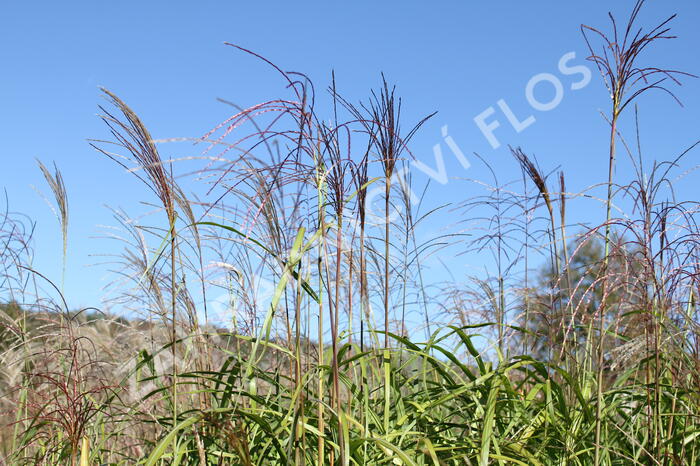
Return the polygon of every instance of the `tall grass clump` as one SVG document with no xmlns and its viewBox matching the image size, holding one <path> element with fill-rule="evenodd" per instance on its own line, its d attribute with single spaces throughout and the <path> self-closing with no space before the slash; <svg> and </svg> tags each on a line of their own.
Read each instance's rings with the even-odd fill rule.
<svg viewBox="0 0 700 466">
<path fill-rule="evenodd" d="M 546 465 L 690 465 L 700 463 L 700 349 L 698 303 L 700 250 L 697 201 L 679 199 L 672 190 L 679 177 L 693 177 L 682 165 L 700 142 L 690 145 L 669 161 L 650 161 L 642 151 L 641 95 L 652 89 L 665 90 L 687 74 L 639 63 L 646 48 L 670 36 L 670 19 L 649 30 L 638 27 L 641 0 L 622 30 L 612 15 L 612 33 L 583 25 L 585 41 L 611 95 L 604 180 L 583 192 L 568 192 L 565 167 L 545 167 L 524 147 L 510 148 L 520 179 L 504 182 L 496 168 L 486 165 L 491 181 L 453 180 L 459 186 L 479 187 L 479 195 L 432 207 L 410 173 L 411 141 L 432 114 L 407 127 L 408 112 L 396 89 L 382 74 L 378 88 L 356 102 L 344 96 L 342 81 L 332 74 L 329 88 L 320 93 L 303 73 L 288 72 L 254 52 L 228 44 L 236 52 L 265 64 L 280 81 L 279 97 L 243 107 L 223 100 L 232 114 L 199 137 L 185 139 L 196 154 L 174 159 L 164 155 L 178 139 L 154 139 L 140 115 L 112 91 L 102 90 L 107 103 L 99 108 L 109 137 L 90 142 L 144 188 L 143 204 L 113 211 L 115 225 L 104 232 L 119 253 L 103 258 L 111 276 L 102 309 L 74 309 L 62 286 L 34 267 L 32 221 L 6 207 L 0 215 L 0 394 L 0 453 L 3 464 L 261 465 L 265 464 Z M 68 214 L 66 189 L 61 173 L 39 165 L 57 202 L 66 259 Z M 465 276 L 438 268 L 442 259 L 461 255 L 484 262 L 484 272 Z M 578 218 L 578 202 L 600 203 L 606 213 L 597 223 Z M 623 150 L 634 169 L 630 179 L 612 176 Z M 626 138 L 620 121 L 633 117 L 635 133 Z M 433 228 L 446 215 L 448 224 Z"/>
<path fill-rule="evenodd" d="M 611 253 L 611 219 L 613 200 L 613 177 L 617 149 L 618 129 L 618 120 L 625 109 L 643 94 L 651 90 L 660 90 L 678 100 L 667 86 L 667 80 L 679 85 L 678 77 L 688 74 L 674 70 L 653 66 L 640 65 L 639 60 L 644 51 L 660 40 L 673 39 L 668 25 L 676 15 L 672 16 L 647 31 L 635 25 L 644 1 L 638 0 L 624 29 L 619 31 L 615 18 L 610 14 L 612 31 L 608 34 L 590 26 L 582 26 L 582 31 L 591 54 L 589 58 L 599 69 L 611 98 L 611 108 L 609 118 L 610 128 L 605 230 L 604 277 Z M 598 314 L 600 320 L 598 330 L 600 337 L 598 356 L 598 398 L 602 397 L 605 324 L 605 310 L 608 280 L 603 279 L 603 300 Z M 602 403 L 599 402 L 596 425 L 596 450 L 595 465 L 600 464 Z M 597 50 L 589 38 L 591 34 L 603 42 Z"/>
</svg>

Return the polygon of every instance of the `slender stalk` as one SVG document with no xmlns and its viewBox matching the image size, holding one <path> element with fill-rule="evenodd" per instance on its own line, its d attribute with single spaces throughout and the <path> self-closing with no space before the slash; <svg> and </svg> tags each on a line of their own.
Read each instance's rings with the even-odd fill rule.
<svg viewBox="0 0 700 466">
<path fill-rule="evenodd" d="M 390 367 L 389 336 L 389 300 L 390 260 L 390 203 L 391 181 L 391 170 L 386 172 L 385 181 L 385 215 L 384 270 L 384 340 L 383 361 L 384 383 L 384 430 L 388 433 L 391 402 Z"/>
<path fill-rule="evenodd" d="M 305 421 L 303 408 L 304 404 L 304 390 L 300 389 L 302 382 L 302 363 L 301 340 L 301 326 L 302 320 L 301 313 L 302 289 L 301 285 L 302 281 L 302 268 L 300 263 L 297 270 L 295 305 L 295 349 L 294 353 L 295 361 L 294 373 L 295 389 L 299 390 L 296 405 L 294 432 L 294 440 L 295 460 L 296 464 L 302 464 L 303 447 L 302 442 L 302 438 L 304 431 L 303 426 Z"/>
<path fill-rule="evenodd" d="M 353 324 L 353 284 L 354 266 L 353 249 L 351 245 L 348 252 L 348 269 L 347 292 L 348 320 L 348 345 L 352 348 L 353 338 L 353 331 L 354 333 Z"/>
<path fill-rule="evenodd" d="M 365 225 L 364 221 L 361 221 L 360 230 L 359 249 L 360 259 L 360 351 L 364 353 L 365 345 L 365 333 L 364 324 L 366 319 L 369 319 L 365 316 L 369 313 L 368 303 L 366 267 L 365 244 Z"/>
<path fill-rule="evenodd" d="M 325 257 L 326 239 L 325 207 L 326 203 L 325 197 L 325 188 L 322 161 L 319 159 L 315 160 L 317 199 L 317 206 L 319 218 L 319 227 L 321 231 L 318 252 L 317 270 L 319 282 L 318 327 L 318 341 L 317 350 L 318 368 L 324 367 L 324 309 L 323 292 L 324 288 L 323 279 L 323 269 L 326 262 L 323 258 Z M 325 389 L 323 373 L 319 370 L 317 381 L 317 397 L 319 401 L 317 404 L 317 415 L 318 429 L 320 433 L 317 442 L 317 464 L 325 464 L 325 405 L 324 401 L 325 397 Z"/>
<path fill-rule="evenodd" d="M 170 222 L 170 234 L 171 238 L 170 245 L 170 255 L 171 279 L 170 283 L 171 289 L 171 303 L 170 301 L 172 322 L 171 333 L 171 346 L 172 368 L 172 406 L 173 426 L 177 425 L 178 411 L 178 403 L 177 399 L 178 393 L 177 389 L 178 381 L 176 345 L 177 337 L 177 321 L 176 302 L 177 298 L 176 283 L 176 279 L 175 275 L 176 271 L 175 250 L 176 252 L 176 238 L 175 221 L 173 217 Z M 177 439 L 173 438 L 173 456 L 175 456 L 177 449 Z"/>
<path fill-rule="evenodd" d="M 333 399 L 338 419 L 338 425 L 340 456 L 341 464 L 345 464 L 346 448 L 344 441 L 344 436 L 342 435 L 341 414 L 342 409 L 339 379 L 338 356 L 338 340 L 339 318 L 342 259 L 342 220 L 339 216 L 336 237 L 335 291 L 335 297 L 333 309 L 331 316 L 332 350 L 332 359 Z M 342 216 L 342 209 L 338 214 Z"/>
<path fill-rule="evenodd" d="M 384 252 L 384 292 L 383 296 L 384 318 L 384 347 L 389 348 L 389 313 L 390 273 L 390 206 L 391 180 L 392 172 L 388 171 L 385 177 L 385 229 Z"/>
<path fill-rule="evenodd" d="M 609 290 L 608 270 L 610 253 L 612 201 L 613 197 L 613 177 L 615 162 L 617 121 L 619 114 L 618 102 L 620 96 L 613 96 L 613 108 L 610 137 L 607 193 L 606 204 L 606 220 L 603 267 L 603 286 L 602 297 L 599 309 L 599 316 L 598 329 L 599 335 L 596 383 L 597 383 L 597 395 L 595 433 L 595 451 L 594 464 L 597 466 L 601 464 L 602 436 L 602 413 L 604 405 L 603 399 L 604 365 L 605 318 L 607 297 Z"/>
</svg>

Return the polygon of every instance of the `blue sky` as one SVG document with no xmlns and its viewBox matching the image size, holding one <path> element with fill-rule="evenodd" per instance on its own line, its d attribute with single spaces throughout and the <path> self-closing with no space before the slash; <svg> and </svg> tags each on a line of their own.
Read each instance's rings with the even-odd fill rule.
<svg viewBox="0 0 700 466">
<path fill-rule="evenodd" d="M 3 2 L 0 8 L 0 158 L 0 185 L 7 190 L 11 209 L 28 214 L 37 221 L 36 266 L 57 281 L 60 277 L 60 233 L 49 207 L 31 186 L 48 193 L 34 158 L 57 163 L 66 178 L 71 208 L 67 296 L 73 306 L 98 305 L 106 274 L 102 267 L 87 267 L 101 259 L 90 255 L 107 247 L 97 226 L 115 224 L 106 206 L 129 209 L 148 197 L 147 190 L 112 162 L 94 151 L 85 140 L 109 136 L 96 115 L 102 85 L 119 95 L 139 114 L 156 138 L 200 136 L 230 114 L 230 108 L 216 101 L 217 96 L 245 106 L 283 93 L 283 82 L 266 65 L 222 43 L 233 42 L 264 55 L 282 68 L 307 73 L 320 93 L 327 85 L 334 69 L 340 91 L 351 100 L 365 98 L 383 71 L 403 97 L 407 122 L 434 111 L 439 112 L 416 137 L 411 149 L 417 158 L 433 168 L 433 146 L 445 142 L 440 129 L 445 125 L 473 166 L 467 171 L 443 148 L 449 176 L 488 180 L 488 173 L 471 154 L 476 151 L 496 167 L 503 181 L 513 178 L 519 173 L 505 145 L 519 145 L 536 156 L 545 169 L 563 168 L 572 192 L 605 179 L 608 127 L 599 112 L 608 110 L 606 92 L 592 63 L 593 81 L 581 90 L 569 89 L 580 77 L 562 75 L 556 67 L 563 54 L 575 52 L 571 65 L 582 65 L 587 52 L 578 27 L 582 23 L 607 27 L 607 12 L 612 2 L 396 2 L 123 2 Z M 643 143 L 647 160 L 672 158 L 700 137 L 700 80 L 686 79 L 683 87 L 675 89 L 684 107 L 661 95 L 648 95 L 639 101 Z M 663 43 L 645 57 L 646 62 L 700 74 L 698 59 L 700 4 L 695 1 L 651 1 L 643 11 L 640 24 L 648 25 L 677 11 L 672 30 L 680 39 Z M 551 73 L 560 79 L 564 89 L 561 104 L 547 112 L 531 109 L 525 95 L 527 82 L 538 73 Z M 479 193 L 473 185 L 452 181 L 433 190 L 431 200 L 456 203 Z M 503 146 L 495 151 L 474 123 L 474 118 L 492 105 L 501 126 L 494 132 Z M 521 120 L 532 114 L 536 122 L 517 134 L 495 104 L 501 98 Z M 197 155 L 201 148 L 185 145 L 164 146 L 163 155 Z M 603 218 L 603 211 L 590 204 L 579 209 L 582 219 Z M 697 191 L 690 183 L 679 183 L 680 194 L 693 199 Z M 553 89 L 544 84 L 536 89 L 537 98 L 547 101 Z M 622 156 L 616 175 L 629 178 L 629 163 Z M 615 13 L 627 12 L 634 1 L 614 1 Z M 687 169 L 699 163 L 698 153 L 692 153 L 683 165 Z M 623 128 L 630 130 L 630 116 L 623 121 Z"/>
</svg>

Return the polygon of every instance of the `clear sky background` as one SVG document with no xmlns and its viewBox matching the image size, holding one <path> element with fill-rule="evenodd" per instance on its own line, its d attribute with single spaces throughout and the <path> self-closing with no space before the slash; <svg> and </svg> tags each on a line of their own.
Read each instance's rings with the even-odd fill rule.
<svg viewBox="0 0 700 466">
<path fill-rule="evenodd" d="M 68 187 L 71 216 L 66 294 L 73 307 L 98 305 L 107 274 L 102 267 L 88 267 L 101 259 L 90 255 L 108 248 L 97 226 L 115 224 L 107 207 L 130 209 L 149 197 L 147 190 L 115 164 L 93 150 L 85 139 L 109 137 L 97 115 L 101 85 L 118 94 L 139 114 L 156 138 L 199 137 L 230 114 L 232 109 L 216 101 L 217 96 L 246 106 L 284 93 L 282 80 L 264 64 L 222 43 L 228 41 L 256 51 L 286 70 L 305 72 L 314 82 L 320 94 L 328 84 L 331 70 L 335 70 L 339 90 L 350 100 L 365 98 L 384 72 L 403 97 L 407 122 L 434 111 L 439 112 L 417 136 L 411 148 L 418 159 L 434 168 L 433 145 L 445 142 L 440 132 L 443 124 L 473 165 L 466 173 L 443 144 L 449 176 L 488 180 L 488 173 L 471 154 L 477 151 L 494 166 L 503 180 L 515 178 L 519 172 L 505 146 L 520 145 L 547 169 L 563 168 L 571 191 L 577 191 L 606 178 L 608 128 L 599 111 L 608 112 L 607 94 L 592 63 L 593 81 L 580 91 L 568 87 L 580 77 L 561 75 L 556 64 L 567 51 L 577 53 L 571 64 L 581 65 L 588 54 L 579 29 L 581 23 L 608 28 L 607 10 L 623 15 L 632 8 L 634 1 L 520 2 L 502 0 L 487 2 L 462 1 L 444 2 L 211 2 L 1 2 L 0 15 L 0 186 L 7 190 L 11 210 L 22 212 L 37 220 L 36 266 L 53 279 L 60 279 L 60 231 L 51 210 L 31 186 L 49 194 L 34 159 L 58 163 Z M 683 109 L 664 95 L 647 95 L 639 101 L 645 159 L 670 159 L 700 138 L 700 80 L 685 79 L 682 87 L 674 89 L 685 105 Z M 700 75 L 700 3 L 694 0 L 674 1 L 650 0 L 639 21 L 647 26 L 676 12 L 680 16 L 671 24 L 678 40 L 661 43 L 643 61 Z M 562 103 L 548 113 L 531 109 L 524 95 L 527 81 L 539 72 L 557 75 L 565 87 Z M 433 202 L 458 202 L 480 193 L 472 184 L 452 181 L 431 191 Z M 503 145 L 495 151 L 472 120 L 491 105 L 501 126 L 494 132 Z M 532 114 L 537 121 L 518 135 L 495 105 L 502 98 L 521 119 Z M 202 148 L 175 144 L 162 147 L 163 156 L 198 154 Z M 604 211 L 589 203 L 575 213 L 583 219 L 604 219 Z M 682 197 L 697 199 L 697 187 L 688 180 L 677 185 Z M 628 179 L 630 165 L 622 155 L 616 176 Z M 691 153 L 682 166 L 688 170 L 700 162 L 700 152 Z M 552 90 L 543 84 L 537 96 L 546 101 Z M 622 124 L 629 131 L 631 112 Z"/>
</svg>

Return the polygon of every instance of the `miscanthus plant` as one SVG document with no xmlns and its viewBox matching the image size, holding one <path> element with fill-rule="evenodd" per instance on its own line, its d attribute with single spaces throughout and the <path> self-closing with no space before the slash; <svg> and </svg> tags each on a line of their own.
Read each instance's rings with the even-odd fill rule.
<svg viewBox="0 0 700 466">
<path fill-rule="evenodd" d="M 236 50 L 268 64 L 281 80 L 283 96 L 244 108 L 229 102 L 231 116 L 194 141 L 197 156 L 168 158 L 169 145 L 154 139 L 132 107 L 107 89 L 101 115 L 110 136 L 90 143 L 142 181 L 147 215 L 114 210 L 115 226 L 105 232 L 123 251 L 105 259 L 114 279 L 106 289 L 106 301 L 120 316 L 94 309 L 74 310 L 63 296 L 63 277 L 57 285 L 33 266 L 32 222 L 6 207 L 0 217 L 0 333 L 0 410 L 0 453 L 3 464 L 264 465 L 268 464 L 543 465 L 700 465 L 700 346 L 697 308 L 699 235 L 696 202 L 673 197 L 672 180 L 693 145 L 669 162 L 648 161 L 619 131 L 622 118 L 640 118 L 628 105 L 648 91 L 665 89 L 687 75 L 642 62 L 644 50 L 669 37 L 669 20 L 648 32 L 638 28 L 639 1 L 623 32 L 613 19 L 611 32 L 583 27 L 588 45 L 612 97 L 608 153 L 600 158 L 607 195 L 567 192 L 565 174 L 544 169 L 524 148 L 511 148 L 522 179 L 503 184 L 495 169 L 481 196 L 450 206 L 426 209 L 423 192 L 404 168 L 412 156 L 409 141 L 430 115 L 410 121 L 399 93 L 385 78 L 359 103 L 346 100 L 334 75 L 327 90 L 319 93 L 303 74 L 286 72 L 259 55 L 233 45 Z M 494 257 L 485 274 L 438 282 L 428 264 L 455 250 Z M 68 187 L 57 167 L 52 173 L 40 164 L 56 202 L 64 254 L 68 249 Z M 607 215 L 596 225 L 573 228 L 567 203 L 573 198 L 601 199 Z M 612 173 L 621 146 L 636 167 L 632 180 L 615 180 Z M 441 208 L 461 218 L 427 241 L 421 229 L 442 216 Z M 615 206 L 629 206 L 627 214 L 615 217 Z"/>
</svg>

